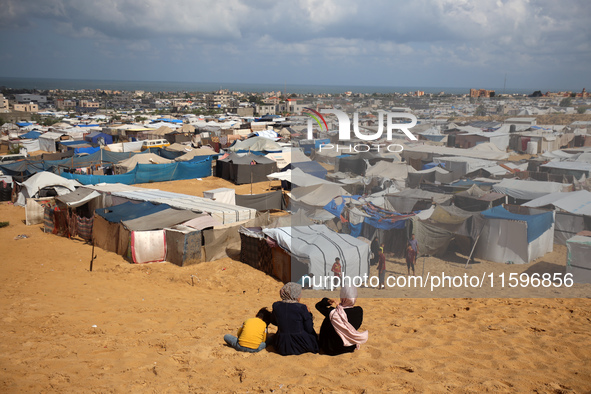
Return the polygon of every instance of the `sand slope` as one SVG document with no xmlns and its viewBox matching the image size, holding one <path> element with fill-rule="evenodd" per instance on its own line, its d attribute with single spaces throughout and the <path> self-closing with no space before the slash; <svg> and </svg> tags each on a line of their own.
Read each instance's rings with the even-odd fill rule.
<svg viewBox="0 0 591 394">
<path fill-rule="evenodd" d="M 24 209 L 0 203 L 0 221 L 10 221 L 10 227 L 0 229 L 2 256 L 0 267 L 2 317 L 0 324 L 0 392 L 165 392 L 380 392 L 384 391 L 405 392 L 443 391 L 462 392 L 492 391 L 585 392 L 591 390 L 591 299 L 496 299 L 444 298 L 434 299 L 362 298 L 357 303 L 365 309 L 364 328 L 370 331 L 370 341 L 355 353 L 336 357 L 309 354 L 286 357 L 267 351 L 257 354 L 239 353 L 225 346 L 222 337 L 237 330 L 243 320 L 254 315 L 261 306 L 269 306 L 278 299 L 279 281 L 230 258 L 183 268 L 168 264 L 131 265 L 115 254 L 97 249 L 93 273 L 88 271 L 92 247 L 81 242 L 43 233 L 39 226 L 24 226 Z M 392 272 L 400 271 L 400 265 L 391 259 L 387 267 Z M 315 328 L 320 328 L 321 315 L 315 311 Z M 302 300 L 312 308 L 318 298 Z M 28 234 L 29 238 L 14 240 L 18 234 Z"/>
</svg>

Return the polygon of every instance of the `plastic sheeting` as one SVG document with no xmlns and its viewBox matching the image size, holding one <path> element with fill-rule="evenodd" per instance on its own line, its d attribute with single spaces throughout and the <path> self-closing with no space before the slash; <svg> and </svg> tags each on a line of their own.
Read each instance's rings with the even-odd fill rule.
<svg viewBox="0 0 591 394">
<path fill-rule="evenodd" d="M 568 253 L 567 262 L 567 272 L 573 274 L 573 281 L 576 283 L 591 283 L 591 259 L 588 258 L 591 254 L 591 237 L 581 236 L 575 236 L 566 241 Z"/>
<path fill-rule="evenodd" d="M 526 229 L 527 238 L 527 243 L 530 243 L 539 237 L 550 228 L 553 228 L 554 222 L 554 216 L 553 212 L 542 213 L 535 215 L 523 215 L 511 213 L 501 206 L 498 206 L 483 212 L 482 213 L 482 217 L 490 219 L 501 219 L 515 221 L 522 221 L 527 223 Z"/>
<path fill-rule="evenodd" d="M 532 181 L 511 179 L 504 179 L 500 182 L 493 185 L 493 189 L 495 192 L 505 194 L 516 199 L 531 200 L 541 197 L 548 194 L 563 191 L 571 185 L 569 185 L 553 182 Z"/>
<path fill-rule="evenodd" d="M 116 223 L 127 220 L 131 220 L 137 218 L 168 209 L 170 209 L 170 206 L 163 204 L 153 204 L 149 202 L 143 202 L 137 203 L 127 202 L 125 203 L 106 208 L 97 209 L 95 213 L 99 216 L 110 222 Z"/>
<path fill-rule="evenodd" d="M 56 197 L 56 200 L 58 200 L 65 204 L 69 207 L 73 208 L 81 206 L 94 199 L 94 198 L 101 197 L 99 193 L 95 191 L 87 189 L 79 188 L 79 189 L 71 193 Z"/>
<path fill-rule="evenodd" d="M 172 209 L 173 208 L 160 211 L 133 219 L 121 221 L 122 223 L 128 230 L 137 231 L 146 231 L 166 228 L 167 227 L 171 227 L 189 220 L 196 218 L 196 217 L 201 216 L 191 211 Z"/>
<path fill-rule="evenodd" d="M 129 185 L 137 183 L 147 183 L 199 178 L 207 177 L 211 175 L 211 158 L 209 158 L 196 162 L 175 162 L 167 164 L 137 164 L 136 168 L 128 173 L 117 175 L 90 175 L 62 173 L 63 178 L 74 179 L 85 185 L 104 183 L 120 183 Z"/>
<path fill-rule="evenodd" d="M 209 190 L 203 192 L 203 197 L 222 203 L 226 204 L 237 205 L 235 190 L 228 188 L 219 188 L 217 189 Z M 242 204 L 237 204 L 240 205 Z"/>
<path fill-rule="evenodd" d="M 344 276 L 354 277 L 369 274 L 370 245 L 349 235 L 333 232 L 323 225 L 312 225 L 310 226 L 302 226 L 262 229 L 266 235 L 272 238 L 285 250 L 300 261 L 308 264 L 309 273 L 321 278 L 333 276 L 330 270 L 336 257 L 340 258 Z M 322 289 L 326 287 L 322 286 L 314 289 Z"/>
<path fill-rule="evenodd" d="M 281 210 L 285 208 L 284 204 L 283 195 L 281 189 L 276 191 L 267 193 L 250 195 L 236 195 L 236 204 L 242 206 L 255 209 L 258 211 L 264 211 L 273 209 L 277 210 Z"/>
<path fill-rule="evenodd" d="M 165 230 L 156 230 L 154 231 L 133 231 L 131 234 L 131 247 L 132 261 L 137 264 L 140 264 L 152 262 L 160 262 L 165 260 L 166 256 L 166 237 Z"/>
<path fill-rule="evenodd" d="M 495 262 L 504 263 L 513 262 L 511 263 L 522 264 L 528 263 L 535 259 L 540 257 L 553 250 L 553 237 L 554 227 L 553 225 L 531 242 L 528 242 L 528 232 L 531 228 L 526 221 L 499 219 L 488 219 L 482 230 L 478 243 L 475 250 L 475 257 Z"/>
</svg>

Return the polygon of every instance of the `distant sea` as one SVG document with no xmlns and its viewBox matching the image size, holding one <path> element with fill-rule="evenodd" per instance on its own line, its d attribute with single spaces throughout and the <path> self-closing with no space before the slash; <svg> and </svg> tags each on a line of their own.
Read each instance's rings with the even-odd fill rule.
<svg viewBox="0 0 591 394">
<path fill-rule="evenodd" d="M 319 85 L 277 84 L 263 83 L 259 84 L 249 83 L 177 82 L 155 81 L 131 81 L 76 79 L 24 78 L 0 77 L 0 86 L 16 89 L 32 89 L 43 90 L 58 89 L 67 90 L 98 89 L 132 91 L 139 90 L 150 92 L 212 92 L 221 89 L 227 89 L 231 91 L 250 92 L 286 91 L 287 93 L 306 94 L 318 94 L 323 93 L 336 94 L 348 91 L 355 93 L 406 93 L 420 90 L 429 93 L 468 94 L 470 88 L 462 87 L 393 86 L 366 86 L 344 85 Z M 514 89 L 505 89 L 506 94 L 531 94 L 534 90 Z M 499 94 L 503 93 L 503 89 L 477 86 L 473 88 L 494 90 Z"/>
</svg>

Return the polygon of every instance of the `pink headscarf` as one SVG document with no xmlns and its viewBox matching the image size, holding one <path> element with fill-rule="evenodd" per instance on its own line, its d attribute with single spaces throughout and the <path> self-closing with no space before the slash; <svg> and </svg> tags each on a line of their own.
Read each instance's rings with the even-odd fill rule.
<svg viewBox="0 0 591 394">
<path fill-rule="evenodd" d="M 356 349 L 359 349 L 360 345 L 368 341 L 368 331 L 360 332 L 355 329 L 349 322 L 345 310 L 354 306 L 357 296 L 357 290 L 355 287 L 343 286 L 340 293 L 341 302 L 329 315 L 332 324 L 335 330 L 342 340 L 345 346 L 349 346 L 356 345 Z"/>
</svg>

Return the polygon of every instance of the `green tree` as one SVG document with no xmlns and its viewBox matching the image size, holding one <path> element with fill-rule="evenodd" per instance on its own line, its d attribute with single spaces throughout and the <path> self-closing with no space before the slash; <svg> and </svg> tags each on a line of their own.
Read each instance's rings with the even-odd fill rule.
<svg viewBox="0 0 591 394">
<path fill-rule="evenodd" d="M 572 98 L 568 97 L 561 100 L 559 106 L 562 107 L 570 107 L 572 103 Z"/>
</svg>

